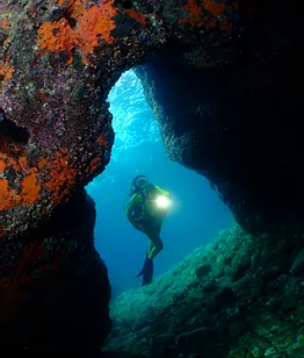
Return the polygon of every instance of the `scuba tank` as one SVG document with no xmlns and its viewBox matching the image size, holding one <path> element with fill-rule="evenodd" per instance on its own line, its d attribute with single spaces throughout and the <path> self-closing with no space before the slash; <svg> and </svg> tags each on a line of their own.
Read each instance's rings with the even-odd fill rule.
<svg viewBox="0 0 304 358">
<path fill-rule="evenodd" d="M 145 207 L 144 203 L 140 204 L 135 206 L 137 207 L 134 207 L 131 213 L 132 217 L 135 221 L 141 221 L 145 216 Z M 126 213 L 126 208 L 130 202 L 133 194 L 130 194 L 124 199 L 123 204 L 123 208 Z M 127 199 L 129 201 L 126 203 Z"/>
<path fill-rule="evenodd" d="M 147 179 L 145 175 L 137 175 L 132 182 L 130 194 L 124 199 L 123 204 L 123 208 L 126 212 L 126 208 L 129 204 L 132 199 L 132 195 L 136 194 L 140 196 L 142 200 L 141 199 L 142 202 L 134 207 L 134 208 L 131 213 L 132 217 L 135 221 L 140 221 L 144 219 L 146 215 L 146 199 L 149 195 L 155 189 L 154 185 L 150 184 Z M 128 203 L 125 202 L 129 199 Z"/>
</svg>

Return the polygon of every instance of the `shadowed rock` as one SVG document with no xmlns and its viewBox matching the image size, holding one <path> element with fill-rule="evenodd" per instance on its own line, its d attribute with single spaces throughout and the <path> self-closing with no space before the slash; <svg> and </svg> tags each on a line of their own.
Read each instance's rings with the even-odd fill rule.
<svg viewBox="0 0 304 358">
<path fill-rule="evenodd" d="M 0 259 L 0 354 L 7 357 L 42 356 L 53 357 L 63 355 L 79 357 L 87 356 L 92 357 L 98 356 L 102 345 L 111 327 L 109 315 L 110 286 L 108 280 L 107 269 L 94 248 L 93 232 L 95 221 L 95 210 L 93 202 L 84 191 L 80 191 L 68 204 L 60 205 L 55 211 L 51 222 L 42 226 L 38 234 L 35 230 L 28 237 L 20 238 L 19 244 L 9 243 L 1 246 Z"/>
<path fill-rule="evenodd" d="M 170 271 L 157 279 L 150 285 L 140 289 L 126 292 L 117 298 L 111 310 L 113 329 L 106 349 L 115 357 L 168 358 L 188 357 L 237 358 L 269 357 L 276 358 L 302 358 L 304 353 L 303 308 L 304 310 L 303 289 L 304 273 L 291 274 L 289 270 L 297 264 L 299 251 L 303 248 L 303 236 L 298 236 L 288 240 L 282 235 L 269 236 L 263 235 L 254 237 L 246 233 L 237 225 L 231 229 L 223 231 L 211 244 L 196 250 Z M 196 271 L 203 266 L 213 268 L 207 275 L 197 276 Z M 243 275 L 237 281 L 233 278 L 241 270 Z M 249 266 L 244 270 L 243 263 L 249 259 Z"/>
<path fill-rule="evenodd" d="M 151 106 L 160 126 L 167 153 L 170 158 L 208 178 L 223 200 L 231 210 L 239 224 L 252 233 L 271 232 L 284 230 L 292 234 L 297 234 L 303 230 L 304 201 L 302 158 L 304 147 L 302 123 L 304 112 L 302 102 L 304 95 L 303 27 L 300 25 L 303 7 L 299 2 L 293 2 L 297 9 L 294 18 L 288 15 L 284 6 L 278 6 L 275 1 L 260 2 L 256 1 L 240 2 L 240 16 L 244 26 L 239 44 L 240 52 L 237 61 L 221 68 L 200 69 L 183 66 L 168 54 L 149 64 L 139 67 L 136 71 L 143 83 L 147 99 Z"/>
</svg>

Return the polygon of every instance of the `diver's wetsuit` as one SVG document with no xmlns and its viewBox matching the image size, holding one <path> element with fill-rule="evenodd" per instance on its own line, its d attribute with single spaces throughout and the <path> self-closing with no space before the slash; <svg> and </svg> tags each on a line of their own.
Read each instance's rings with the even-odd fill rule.
<svg viewBox="0 0 304 358">
<path fill-rule="evenodd" d="M 150 241 L 148 257 L 151 261 L 163 248 L 163 244 L 160 238 L 160 235 L 163 219 L 167 214 L 167 208 L 158 208 L 155 202 L 156 197 L 159 195 L 170 196 L 168 192 L 157 186 L 150 184 L 149 187 L 138 193 L 133 194 L 126 208 L 126 215 L 133 226 L 147 235 Z"/>
</svg>

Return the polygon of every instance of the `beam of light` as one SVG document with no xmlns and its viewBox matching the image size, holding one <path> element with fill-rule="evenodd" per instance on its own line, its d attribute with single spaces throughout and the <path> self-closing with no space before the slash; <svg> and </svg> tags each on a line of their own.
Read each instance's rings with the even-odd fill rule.
<svg viewBox="0 0 304 358">
<path fill-rule="evenodd" d="M 167 208 L 169 206 L 170 202 L 170 200 L 165 196 L 158 196 L 156 200 L 156 203 L 159 208 Z"/>
</svg>

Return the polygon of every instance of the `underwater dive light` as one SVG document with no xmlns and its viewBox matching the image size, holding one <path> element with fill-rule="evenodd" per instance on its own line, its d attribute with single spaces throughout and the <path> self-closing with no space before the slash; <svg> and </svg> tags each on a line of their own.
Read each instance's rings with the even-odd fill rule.
<svg viewBox="0 0 304 358">
<path fill-rule="evenodd" d="M 159 208 L 166 208 L 168 207 L 170 203 L 169 199 L 165 196 L 158 196 L 156 200 L 156 203 Z"/>
</svg>

